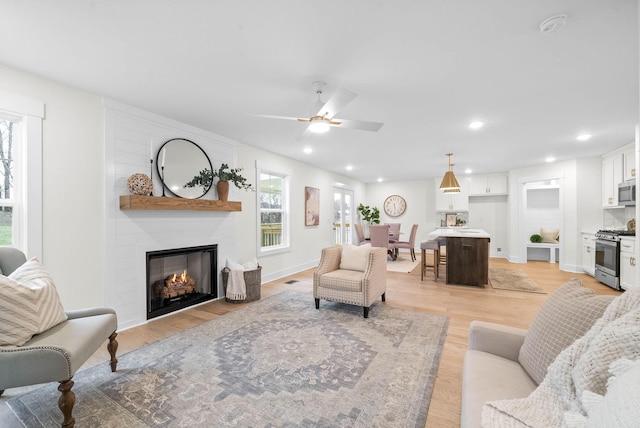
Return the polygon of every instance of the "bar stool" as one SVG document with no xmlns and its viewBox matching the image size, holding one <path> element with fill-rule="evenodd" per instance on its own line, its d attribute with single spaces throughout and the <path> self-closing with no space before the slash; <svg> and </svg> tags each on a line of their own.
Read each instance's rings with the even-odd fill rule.
<svg viewBox="0 0 640 428">
<path fill-rule="evenodd" d="M 422 261 L 421 272 L 421 281 L 425 280 L 424 279 L 424 275 L 428 266 L 426 263 L 426 251 L 428 250 L 433 251 L 433 263 L 434 279 L 436 283 L 439 276 L 440 252 L 440 245 L 437 239 L 435 240 L 424 241 L 420 243 Z"/>
<path fill-rule="evenodd" d="M 446 237 L 438 237 L 437 240 L 439 247 L 439 264 L 446 264 L 447 257 L 446 256 L 446 241 L 447 241 Z"/>
</svg>

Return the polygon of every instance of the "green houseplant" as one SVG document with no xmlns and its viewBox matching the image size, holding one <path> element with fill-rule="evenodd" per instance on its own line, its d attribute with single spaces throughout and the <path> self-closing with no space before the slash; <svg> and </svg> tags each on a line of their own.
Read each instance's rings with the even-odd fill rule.
<svg viewBox="0 0 640 428">
<path fill-rule="evenodd" d="M 254 190 L 251 184 L 247 182 L 247 179 L 240 174 L 243 168 L 230 168 L 228 164 L 222 163 L 219 169 L 212 171 L 208 169 L 203 170 L 184 186 L 189 187 L 202 186 L 204 189 L 210 187 L 214 177 L 218 177 L 217 187 L 219 199 L 225 201 L 228 199 L 229 186 L 229 182 L 233 183 L 237 188 L 245 190 Z"/>
<path fill-rule="evenodd" d="M 369 228 L 369 224 L 380 224 L 380 218 L 379 220 L 380 213 L 377 207 L 364 206 L 361 202 L 357 208 L 357 209 L 360 214 L 363 225 L 363 231 L 366 239 L 368 239 L 370 235 Z"/>
<path fill-rule="evenodd" d="M 376 207 L 364 206 L 361 202 L 357 209 L 361 216 L 362 220 L 369 224 L 379 224 L 380 222 L 379 218 L 380 214 L 379 209 Z"/>
</svg>

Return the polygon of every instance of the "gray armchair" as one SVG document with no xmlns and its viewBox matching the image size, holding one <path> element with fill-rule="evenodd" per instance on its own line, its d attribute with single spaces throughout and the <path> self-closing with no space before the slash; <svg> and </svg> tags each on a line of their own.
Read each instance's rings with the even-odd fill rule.
<svg viewBox="0 0 640 428">
<path fill-rule="evenodd" d="M 92 308 L 66 312 L 68 319 L 44 332 L 33 336 L 28 342 L 21 346 L 0 346 L 0 395 L 8 388 L 17 387 L 56 381 L 60 383 L 58 389 L 61 393 L 58 404 L 64 418 L 61 427 L 73 427 L 75 423 L 72 413 L 76 395 L 71 391 L 74 383 L 71 379 L 75 373 L 101 345 L 108 338 L 107 348 L 110 354 L 110 370 L 115 373 L 117 364 L 116 353 L 118 345 L 116 338 L 117 318 L 114 310 L 106 308 Z M 9 247 L 0 247 L 0 268 L 3 275 L 8 275 L 26 261 L 25 255 L 17 249 Z"/>
</svg>

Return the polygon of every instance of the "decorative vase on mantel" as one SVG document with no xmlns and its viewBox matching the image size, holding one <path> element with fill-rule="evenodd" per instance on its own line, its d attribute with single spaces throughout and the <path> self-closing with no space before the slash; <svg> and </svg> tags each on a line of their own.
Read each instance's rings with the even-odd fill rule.
<svg viewBox="0 0 640 428">
<path fill-rule="evenodd" d="M 229 182 L 225 180 L 219 180 L 217 183 L 217 189 L 218 199 L 222 201 L 228 201 L 229 187 Z"/>
</svg>

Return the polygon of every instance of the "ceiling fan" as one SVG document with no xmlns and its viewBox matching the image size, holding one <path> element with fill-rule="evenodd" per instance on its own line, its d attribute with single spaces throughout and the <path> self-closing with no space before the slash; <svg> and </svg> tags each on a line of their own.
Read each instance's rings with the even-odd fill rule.
<svg viewBox="0 0 640 428">
<path fill-rule="evenodd" d="M 326 132 L 332 127 L 362 130 L 376 132 L 382 127 L 383 123 L 355 120 L 339 119 L 335 118 L 336 114 L 350 102 L 357 97 L 357 93 L 343 87 L 339 87 L 329 99 L 327 102 L 323 102 L 321 97 L 327 84 L 321 81 L 315 81 L 312 85 L 317 98 L 311 108 L 311 113 L 310 117 L 291 117 L 267 115 L 260 115 L 260 117 L 290 120 L 294 120 L 305 123 L 309 123 L 307 130 L 314 133 L 321 133 Z"/>
</svg>

